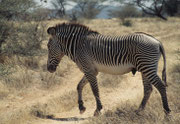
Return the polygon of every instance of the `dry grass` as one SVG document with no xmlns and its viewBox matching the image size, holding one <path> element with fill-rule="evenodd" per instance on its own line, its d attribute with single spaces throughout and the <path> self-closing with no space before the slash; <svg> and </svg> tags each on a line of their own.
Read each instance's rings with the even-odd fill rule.
<svg viewBox="0 0 180 124">
<path fill-rule="evenodd" d="M 107 88 L 113 88 L 118 87 L 122 80 L 123 80 L 128 76 L 124 75 L 119 75 L 121 76 L 107 74 L 101 73 L 98 75 L 98 80 L 99 78 L 98 82 L 102 82 L 100 84 L 100 86 Z"/>
<path fill-rule="evenodd" d="M 178 49 L 175 53 L 175 54 L 177 57 L 175 60 L 176 62 L 173 67 L 171 76 L 172 76 L 174 82 L 178 84 L 180 84 L 180 50 Z"/>
<path fill-rule="evenodd" d="M 134 112 L 138 107 L 142 98 L 143 92 L 141 77 L 139 73 L 137 73 L 134 78 L 131 74 L 120 76 L 115 76 L 99 73 L 98 78 L 100 90 L 100 94 L 104 108 L 103 114 L 99 117 L 86 120 L 86 123 L 95 124 L 103 124 L 108 123 L 112 124 L 127 123 L 180 123 L 180 80 L 180 66 L 178 56 L 179 52 L 177 52 L 180 47 L 180 31 L 178 30 L 180 27 L 180 18 L 171 18 L 167 21 L 162 21 L 156 18 L 144 18 L 142 19 L 138 18 L 136 19 L 130 19 L 133 24 L 131 27 L 122 26 L 118 19 L 105 20 L 101 19 L 90 20 L 83 20 L 82 23 L 103 34 L 110 35 L 120 35 L 135 32 L 145 32 L 154 36 L 163 43 L 166 51 L 167 61 L 167 77 L 169 86 L 167 91 L 170 107 L 172 110 L 172 115 L 168 122 L 164 116 L 160 96 L 156 89 L 154 89 L 150 99 L 144 112 L 140 113 L 140 115 L 136 115 Z M 72 61 L 65 57 L 60 64 L 57 70 L 53 75 L 46 70 L 47 54 L 39 57 L 28 57 L 30 58 L 22 57 L 13 57 L 7 62 L 15 67 L 12 74 L 11 73 L 0 81 L 0 124 L 15 124 L 33 123 L 31 124 L 40 123 L 53 123 L 53 121 L 43 120 L 36 117 L 45 118 L 59 117 L 84 116 L 78 114 L 77 93 L 76 88 L 77 84 L 83 75 Z M 84 103 L 87 109 L 86 116 L 92 116 L 95 108 L 95 101 L 89 85 L 84 88 L 83 95 Z M 64 20 L 56 20 L 52 21 L 46 21 L 49 27 L 60 22 L 64 22 Z M 162 60 L 159 64 L 159 73 L 161 76 L 162 64 Z M 47 41 L 43 41 L 42 48 L 46 48 Z"/>
</svg>

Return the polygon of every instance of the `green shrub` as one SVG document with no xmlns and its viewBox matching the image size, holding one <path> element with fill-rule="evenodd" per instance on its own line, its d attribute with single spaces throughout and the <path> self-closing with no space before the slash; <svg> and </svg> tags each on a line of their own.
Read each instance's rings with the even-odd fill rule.
<svg viewBox="0 0 180 124">
<path fill-rule="evenodd" d="M 123 20 L 122 21 L 122 25 L 126 26 L 127 27 L 131 27 L 132 25 L 132 21 L 130 20 L 125 19 Z"/>
</svg>

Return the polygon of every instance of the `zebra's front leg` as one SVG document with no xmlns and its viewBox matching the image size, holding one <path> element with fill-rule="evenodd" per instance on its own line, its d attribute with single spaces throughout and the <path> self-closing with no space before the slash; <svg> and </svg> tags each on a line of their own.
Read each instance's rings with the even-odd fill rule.
<svg viewBox="0 0 180 124">
<path fill-rule="evenodd" d="M 84 75 L 83 77 L 79 83 L 77 87 L 78 95 L 78 102 L 79 106 L 80 114 L 83 114 L 84 113 L 86 109 L 83 104 L 82 96 L 82 92 L 83 88 L 87 83 L 86 78 Z"/>
<path fill-rule="evenodd" d="M 90 74 L 85 74 L 86 77 L 90 84 L 91 88 L 96 100 L 96 105 L 97 105 L 96 109 L 94 113 L 94 116 L 98 116 L 100 113 L 101 108 L 102 110 L 102 105 L 100 99 L 98 86 L 97 82 L 96 75 Z"/>
</svg>

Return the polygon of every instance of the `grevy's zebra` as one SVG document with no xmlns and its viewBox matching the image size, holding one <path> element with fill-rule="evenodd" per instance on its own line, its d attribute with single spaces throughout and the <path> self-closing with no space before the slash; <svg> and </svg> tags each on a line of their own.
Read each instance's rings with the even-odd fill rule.
<svg viewBox="0 0 180 124">
<path fill-rule="evenodd" d="M 171 112 L 170 111 L 167 100 L 166 89 L 166 61 L 164 49 L 162 45 L 158 40 L 151 36 L 147 34 L 143 33 L 135 33 L 127 35 L 116 37 L 109 36 L 105 36 L 95 31 L 90 30 L 88 27 L 79 24 L 63 23 L 64 24 L 59 24 L 54 27 L 49 27 L 47 31 L 51 36 L 48 43 L 48 57 L 47 68 L 49 72 L 55 72 L 58 65 L 64 55 L 66 55 L 72 59 L 76 63 L 79 68 L 84 74 L 84 76 L 79 83 L 77 87 L 78 93 L 78 101 L 80 113 L 83 113 L 86 109 L 83 105 L 82 94 L 82 90 L 85 85 L 89 82 L 96 100 L 97 108 L 95 111 L 94 115 L 98 115 L 102 107 L 100 99 L 99 94 L 98 86 L 96 77 L 99 72 L 104 72 L 112 74 L 116 74 L 121 75 L 132 71 L 133 75 L 137 71 L 141 72 L 143 81 L 144 89 L 144 96 L 142 101 L 137 112 L 143 110 L 149 98 L 152 91 L 152 83 L 157 89 L 161 95 L 164 110 L 166 114 Z M 164 60 L 164 65 L 162 74 L 163 84 L 157 73 L 158 61 L 162 53 Z"/>
</svg>

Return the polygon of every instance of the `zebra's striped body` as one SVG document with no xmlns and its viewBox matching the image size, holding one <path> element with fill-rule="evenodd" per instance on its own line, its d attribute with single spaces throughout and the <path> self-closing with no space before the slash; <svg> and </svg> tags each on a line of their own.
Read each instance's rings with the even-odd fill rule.
<svg viewBox="0 0 180 124">
<path fill-rule="evenodd" d="M 165 86 L 157 74 L 158 61 L 162 53 L 164 59 L 163 78 L 164 83 L 166 84 L 166 60 L 164 50 L 162 44 L 157 40 L 151 36 L 143 33 L 137 33 L 116 37 L 106 36 L 102 35 L 97 32 L 93 31 L 86 27 L 82 25 L 76 24 L 69 24 L 64 23 L 55 26 L 57 27 L 51 27 L 46 31 L 52 36 L 48 43 L 48 51 L 49 49 L 48 62 L 47 67 L 50 72 L 54 72 L 60 61 L 63 56 L 66 55 L 70 57 L 77 65 L 84 74 L 84 76 L 78 85 L 77 89 L 78 91 L 78 98 L 79 108 L 81 113 L 85 111 L 85 107 L 83 106 L 82 95 L 82 90 L 85 85 L 89 82 L 96 99 L 97 107 L 95 114 L 96 116 L 102 108 L 102 107 L 99 95 L 98 86 L 96 77 L 99 72 L 103 72 L 113 74 L 121 75 L 132 71 L 133 75 L 137 71 L 141 72 L 142 74 L 144 89 L 144 97 L 138 110 L 144 109 L 146 103 L 151 93 L 152 89 L 152 84 L 158 89 L 161 95 L 164 109 L 166 113 L 170 112 L 168 105 Z"/>
<path fill-rule="evenodd" d="M 103 36 L 99 34 L 94 38 L 94 36 L 91 36 L 88 44 L 89 48 L 88 54 L 90 52 L 91 60 L 95 66 L 96 69 L 101 72 L 104 72 L 112 74 L 122 74 L 127 73 L 133 69 L 133 68 L 137 68 L 137 70 L 141 71 L 144 69 L 140 67 L 143 63 L 139 62 L 142 61 L 142 57 L 144 57 L 143 62 L 148 61 L 146 62 L 152 66 L 155 66 L 151 64 L 156 64 L 159 59 L 160 55 L 160 48 L 159 50 L 160 45 L 159 41 L 158 41 L 147 35 L 142 33 L 136 33 L 132 34 L 119 37 L 117 37 Z M 141 57 L 141 60 L 138 60 L 138 57 Z M 142 55 L 145 54 L 147 55 Z"/>
</svg>

